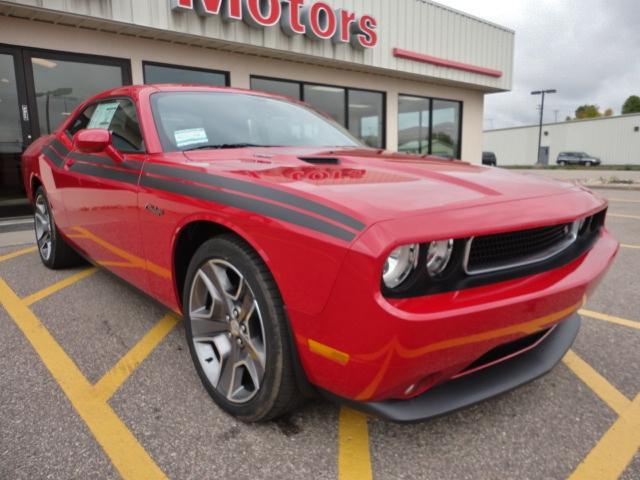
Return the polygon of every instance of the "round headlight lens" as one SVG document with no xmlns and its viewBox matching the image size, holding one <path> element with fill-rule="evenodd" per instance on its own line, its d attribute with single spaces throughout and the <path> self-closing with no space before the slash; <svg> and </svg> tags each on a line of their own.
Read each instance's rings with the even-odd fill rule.
<svg viewBox="0 0 640 480">
<path fill-rule="evenodd" d="M 397 248 L 390 254 L 385 263 L 383 271 L 383 281 L 388 288 L 395 288 L 402 284 L 416 267 L 419 253 L 419 244 L 411 244 Z"/>
<path fill-rule="evenodd" d="M 435 276 L 444 272 L 448 265 L 452 254 L 454 242 L 453 240 L 445 240 L 441 241 L 435 241 L 430 243 L 427 253 L 427 269 L 430 276 Z"/>
</svg>

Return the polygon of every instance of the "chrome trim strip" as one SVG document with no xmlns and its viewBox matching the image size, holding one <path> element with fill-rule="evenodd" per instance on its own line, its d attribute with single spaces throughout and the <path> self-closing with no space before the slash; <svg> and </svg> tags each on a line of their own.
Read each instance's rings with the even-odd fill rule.
<svg viewBox="0 0 640 480">
<path fill-rule="evenodd" d="M 571 223 L 571 230 L 565 240 L 540 253 L 533 255 L 525 256 L 519 261 L 511 262 L 497 265 L 489 268 L 475 269 L 469 269 L 468 263 L 473 242 L 476 237 L 472 237 L 467 241 L 463 261 L 463 266 L 464 270 L 467 275 L 477 275 L 497 272 L 530 265 L 548 260 L 564 251 L 569 247 L 577 240 L 580 226 L 580 219 Z"/>
</svg>

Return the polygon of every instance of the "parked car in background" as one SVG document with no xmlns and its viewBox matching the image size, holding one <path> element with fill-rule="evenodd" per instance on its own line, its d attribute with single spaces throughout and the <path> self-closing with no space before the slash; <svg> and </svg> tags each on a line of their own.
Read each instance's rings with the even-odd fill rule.
<svg viewBox="0 0 640 480">
<path fill-rule="evenodd" d="M 558 156 L 557 160 L 557 164 L 562 166 L 567 165 L 597 166 L 601 164 L 601 160 L 588 154 L 584 152 L 561 152 Z"/>
<path fill-rule="evenodd" d="M 576 185 L 462 162 L 388 152 L 363 146 L 338 124 L 302 104 L 259 92 L 199 86 L 150 85 L 118 88 L 85 101 L 56 131 L 33 142 L 23 155 L 23 180 L 35 210 L 36 240 L 43 264 L 54 269 L 72 265 L 82 254 L 184 316 L 184 329 L 195 368 L 207 392 L 222 409 L 245 421 L 263 421 L 285 414 L 297 405 L 302 396 L 317 393 L 385 418 L 405 422 L 441 415 L 507 391 L 547 373 L 561 360 L 575 339 L 581 321 L 577 311 L 602 278 L 619 247 L 605 225 L 607 201 Z"/>
<path fill-rule="evenodd" d="M 497 158 L 494 152 L 483 152 L 482 160 L 482 164 L 484 165 L 491 166 L 497 166 Z"/>
</svg>

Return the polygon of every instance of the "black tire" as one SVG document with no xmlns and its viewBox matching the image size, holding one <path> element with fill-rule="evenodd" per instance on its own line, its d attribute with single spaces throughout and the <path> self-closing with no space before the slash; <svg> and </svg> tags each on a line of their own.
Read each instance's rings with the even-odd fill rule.
<svg viewBox="0 0 640 480">
<path fill-rule="evenodd" d="M 207 241 L 197 250 L 190 262 L 183 291 L 183 306 L 186 338 L 195 368 L 205 388 L 217 405 L 228 413 L 245 422 L 264 422 L 281 416 L 298 406 L 302 397 L 297 388 L 289 327 L 281 295 L 269 270 L 257 253 L 241 239 L 232 235 L 223 235 Z M 233 329 L 229 323 L 229 332 L 211 334 L 207 341 L 195 341 L 191 313 L 197 302 L 192 300 L 192 289 L 197 288 L 196 278 L 211 262 L 230 265 L 243 277 L 256 304 L 262 328 L 264 355 L 263 375 L 259 387 L 253 389 L 252 397 L 243 402 L 234 402 L 218 390 L 222 381 L 224 365 L 232 365 L 234 379 L 238 370 L 232 362 L 223 363 L 218 345 L 213 339 L 215 335 L 218 341 L 229 342 L 233 349 L 242 344 L 238 326 L 250 321 L 240 316 Z M 214 385 L 203 369 L 202 351 L 202 345 L 208 342 L 210 350 L 215 353 L 218 372 L 217 385 Z M 213 303 L 208 303 L 212 318 L 218 318 L 214 311 Z M 247 344 L 240 348 L 251 352 Z M 224 307 L 218 307 L 223 313 L 229 311 Z M 244 386 L 245 373 L 240 378 Z M 242 302 L 238 293 L 238 305 Z M 230 317 L 226 315 L 226 321 L 230 323 Z M 212 356 L 207 362 L 215 361 Z M 211 363 L 206 367 L 211 368 Z"/>
<path fill-rule="evenodd" d="M 70 267 L 82 263 L 82 259 L 79 255 L 66 241 L 62 236 L 56 226 L 54 216 L 44 188 L 41 186 L 36 189 L 34 197 L 34 218 L 36 242 L 41 261 L 48 269 L 60 269 Z M 43 226 L 45 225 L 38 217 L 48 219 L 48 228 Z M 47 243 L 45 239 L 49 240 Z"/>
<path fill-rule="evenodd" d="M 558 161 L 558 165 L 563 167 L 566 166 L 566 162 L 564 161 Z"/>
</svg>

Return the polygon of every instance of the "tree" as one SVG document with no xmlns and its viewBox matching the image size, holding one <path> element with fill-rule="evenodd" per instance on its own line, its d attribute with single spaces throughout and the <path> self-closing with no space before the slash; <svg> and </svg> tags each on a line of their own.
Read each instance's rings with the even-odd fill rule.
<svg viewBox="0 0 640 480">
<path fill-rule="evenodd" d="M 605 118 L 606 117 L 610 117 L 613 116 L 614 112 L 612 108 L 607 108 L 604 113 Z"/>
<path fill-rule="evenodd" d="M 590 105 L 586 104 L 588 105 L 583 105 L 577 108 L 576 113 L 576 119 L 596 118 L 602 116 L 597 105 Z"/>
<path fill-rule="evenodd" d="M 640 96 L 632 95 L 625 102 L 622 108 L 622 114 L 640 113 Z"/>
</svg>

